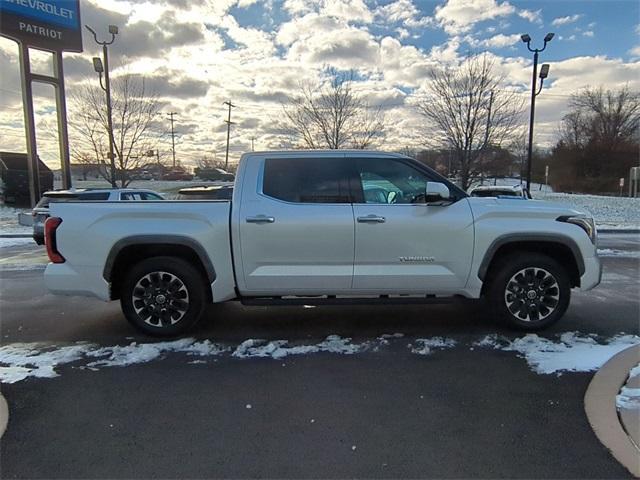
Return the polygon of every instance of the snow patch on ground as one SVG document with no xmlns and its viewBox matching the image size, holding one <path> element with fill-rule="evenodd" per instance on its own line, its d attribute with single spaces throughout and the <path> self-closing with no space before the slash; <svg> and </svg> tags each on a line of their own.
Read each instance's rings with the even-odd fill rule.
<svg viewBox="0 0 640 480">
<path fill-rule="evenodd" d="M 21 343 L 11 344 L 0 347 L 0 383 L 14 383 L 30 377 L 43 378 L 52 378 L 58 376 L 56 368 L 63 365 L 83 361 L 78 367 L 93 370 L 110 367 L 124 367 L 137 364 L 142 364 L 160 359 L 171 353 L 178 353 L 193 357 L 217 357 L 232 351 L 231 357 L 242 358 L 268 357 L 277 359 L 292 355 L 298 355 L 324 352 L 338 354 L 356 354 L 369 349 L 371 342 L 353 343 L 350 338 L 343 338 L 336 335 L 331 335 L 321 342 L 309 345 L 289 345 L 287 340 L 270 341 L 251 339 L 245 341 L 236 347 L 215 343 L 208 340 L 200 341 L 190 338 L 173 341 L 150 343 L 139 343 L 133 342 L 128 345 L 102 346 L 86 343 L 64 346 L 58 346 L 42 343 Z M 189 364 L 202 363 L 203 361 L 193 360 Z"/>
<path fill-rule="evenodd" d="M 35 245 L 33 238 L 29 237 L 20 237 L 18 238 L 0 238 L 0 248 L 4 248 L 9 247 L 23 245 Z"/>
<path fill-rule="evenodd" d="M 80 360 L 96 346 L 90 344 L 81 344 L 59 347 L 54 347 L 39 343 L 17 343 L 0 347 L 0 383 L 14 383 L 29 377 L 46 378 L 52 378 L 59 375 L 54 369 L 58 366 Z"/>
<path fill-rule="evenodd" d="M 616 397 L 616 405 L 618 409 L 629 409 L 640 410 L 640 388 L 630 388 L 625 386 L 621 389 L 620 393 Z"/>
<path fill-rule="evenodd" d="M 640 251 L 628 250 L 622 250 L 614 249 L 605 248 L 597 250 L 598 256 L 603 257 L 614 257 L 635 258 L 640 258 Z"/>
<path fill-rule="evenodd" d="M 300 355 L 313 353 L 326 352 L 340 354 L 352 354 L 359 353 L 370 347 L 368 342 L 358 344 L 352 343 L 350 338 L 343 338 L 336 335 L 330 335 L 324 341 L 317 344 L 309 345 L 297 345 L 289 346 L 287 340 L 281 340 L 269 341 L 258 339 L 249 339 L 243 342 L 232 353 L 232 357 L 242 358 L 269 357 L 275 359 L 279 359 L 291 355 Z"/>
<path fill-rule="evenodd" d="M 640 377 L 640 362 L 635 367 L 631 369 L 626 383 L 616 397 L 616 405 L 618 409 L 625 409 L 640 410 L 640 388 L 634 388 L 626 386 L 636 377 Z"/>
<path fill-rule="evenodd" d="M 416 346 L 410 345 L 409 346 L 411 349 L 411 353 L 422 355 L 428 355 L 432 353 L 432 349 L 444 349 L 451 348 L 455 346 L 457 342 L 455 340 L 441 337 L 434 337 L 430 338 L 419 338 L 415 340 Z"/>
<path fill-rule="evenodd" d="M 0 383 L 13 383 L 29 378 L 52 378 L 58 376 L 57 367 L 72 363 L 74 367 L 95 370 L 112 367 L 123 367 L 150 362 L 164 358 L 167 354 L 182 354 L 190 357 L 188 364 L 202 364 L 205 358 L 225 356 L 240 359 L 263 358 L 280 359 L 288 356 L 324 353 L 348 355 L 378 351 L 381 346 L 389 345 L 390 341 L 403 338 L 403 333 L 383 334 L 375 340 L 358 342 L 332 334 L 321 342 L 308 344 L 293 344 L 286 340 L 274 340 L 248 339 L 237 345 L 228 345 L 212 342 L 208 340 L 198 341 L 192 338 L 153 343 L 141 343 L 133 342 L 127 345 L 103 346 L 83 342 L 61 346 L 43 343 L 18 343 L 0 346 Z M 560 336 L 558 342 L 531 334 L 511 340 L 493 333 L 472 343 L 471 347 L 482 347 L 513 352 L 526 359 L 533 371 L 540 374 L 592 371 L 598 368 L 614 355 L 627 347 L 640 344 L 640 337 L 633 335 L 619 335 L 600 343 L 594 335 L 583 335 L 576 332 L 569 332 Z M 443 337 L 417 338 L 407 346 L 412 354 L 428 355 L 438 350 L 450 349 L 458 345 L 455 340 Z M 621 401 L 632 402 L 628 397 L 636 391 L 622 391 Z M 631 371 L 630 375 L 640 375 L 640 365 Z"/>
<path fill-rule="evenodd" d="M 609 339 L 604 343 L 598 343 L 594 335 L 584 335 L 577 332 L 567 332 L 562 334 L 557 342 L 539 336 L 535 334 L 528 334 L 512 341 L 494 334 L 488 335 L 473 345 L 480 347 L 487 347 L 499 350 L 517 352 L 521 357 L 525 358 L 531 369 L 538 374 L 560 374 L 564 372 L 584 372 L 596 370 L 617 353 L 631 346 L 640 344 L 640 337 L 633 335 L 618 335 Z"/>
<path fill-rule="evenodd" d="M 168 353 L 186 353 L 187 355 L 206 356 L 216 356 L 230 349 L 227 347 L 212 343 L 208 340 L 201 342 L 197 342 L 192 338 L 186 338 L 174 341 L 142 344 L 134 342 L 126 346 L 120 346 L 104 347 L 87 353 L 87 356 L 96 358 L 103 357 L 107 357 L 87 364 L 87 367 L 102 367 L 125 366 L 136 364 L 146 363 L 159 358 Z"/>
</svg>

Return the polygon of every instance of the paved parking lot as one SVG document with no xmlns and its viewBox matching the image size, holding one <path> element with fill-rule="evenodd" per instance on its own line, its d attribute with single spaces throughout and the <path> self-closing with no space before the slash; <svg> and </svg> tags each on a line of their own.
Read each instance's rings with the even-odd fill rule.
<svg viewBox="0 0 640 480">
<path fill-rule="evenodd" d="M 228 353 L 198 357 L 169 350 L 151 361 L 121 367 L 89 368 L 88 358 L 56 367 L 57 378 L 30 378 L 1 386 L 10 408 L 9 427 L 1 441 L 2 478 L 179 477 L 487 477 L 621 478 L 630 476 L 595 438 L 584 413 L 583 397 L 592 372 L 537 373 L 518 352 L 478 347 L 478 342 L 492 333 L 513 341 L 524 334 L 505 330 L 489 318 L 476 303 L 462 305 L 347 307 L 245 307 L 234 303 L 212 307 L 192 335 L 199 346 L 207 339 L 229 349 Z M 47 294 L 42 283 L 41 252 L 28 245 L 2 249 L 0 306 L 2 315 L 2 345 L 41 341 L 58 347 L 90 341 L 97 348 L 155 341 L 135 333 L 122 318 L 118 304 L 76 297 L 58 297 Z M 622 333 L 638 335 L 640 243 L 637 235 L 602 235 L 605 271 L 603 284 L 591 293 L 574 292 L 573 303 L 562 322 L 540 335 L 556 343 L 562 333 L 594 334 L 601 343 Z M 351 339 L 347 345 L 366 346 L 354 354 L 324 352 L 299 355 L 240 358 L 232 355 L 248 339 L 285 340 L 292 346 L 319 346 L 330 334 Z M 453 344 L 446 348 L 421 349 L 420 339 L 438 337 Z M 17 271 L 10 265 L 32 263 L 33 269 Z M 397 332 L 404 336 L 381 338 Z"/>
</svg>

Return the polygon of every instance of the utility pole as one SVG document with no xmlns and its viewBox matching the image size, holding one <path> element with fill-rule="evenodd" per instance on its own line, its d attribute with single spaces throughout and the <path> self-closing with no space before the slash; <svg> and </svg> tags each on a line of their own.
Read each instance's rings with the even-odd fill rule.
<svg viewBox="0 0 640 480">
<path fill-rule="evenodd" d="M 175 141 L 174 120 L 174 115 L 176 115 L 179 113 L 175 112 L 172 111 L 167 114 L 170 117 L 171 127 L 172 149 L 173 165 L 174 170 L 176 166 L 175 147 Z"/>
<path fill-rule="evenodd" d="M 228 105 L 228 117 L 226 121 L 225 119 L 225 123 L 227 123 L 227 136 L 226 143 L 225 166 L 225 171 L 227 170 L 228 166 L 229 149 L 230 135 L 230 127 L 232 123 L 230 119 L 231 117 L 231 108 L 236 106 L 231 103 L 231 101 L 227 101 L 222 103 L 225 105 Z"/>
</svg>

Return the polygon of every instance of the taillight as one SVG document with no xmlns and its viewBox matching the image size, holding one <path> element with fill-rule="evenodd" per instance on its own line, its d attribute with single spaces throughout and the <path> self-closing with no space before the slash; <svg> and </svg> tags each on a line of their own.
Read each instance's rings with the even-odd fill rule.
<svg viewBox="0 0 640 480">
<path fill-rule="evenodd" d="M 56 230 L 62 222 L 62 219 L 58 217 L 49 217 L 45 222 L 44 228 L 45 234 L 45 243 L 48 257 L 52 263 L 65 263 L 65 258 L 57 251 Z"/>
</svg>

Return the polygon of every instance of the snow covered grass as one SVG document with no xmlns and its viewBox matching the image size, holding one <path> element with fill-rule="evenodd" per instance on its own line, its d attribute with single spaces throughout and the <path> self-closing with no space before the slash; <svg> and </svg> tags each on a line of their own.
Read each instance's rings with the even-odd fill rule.
<svg viewBox="0 0 640 480">
<path fill-rule="evenodd" d="M 0 233 L 5 234 L 31 234 L 33 230 L 32 227 L 20 225 L 18 222 L 18 214 L 32 211 L 27 208 L 15 208 L 0 203 Z"/>
<path fill-rule="evenodd" d="M 561 203 L 579 210 L 585 210 L 592 214 L 598 227 L 598 228 L 617 229 L 640 229 L 640 198 L 635 198 L 591 195 L 583 194 L 551 193 L 531 191 L 534 199 L 550 201 L 557 203 Z"/>
<path fill-rule="evenodd" d="M 128 345 L 104 346 L 81 342 L 76 344 L 59 346 L 43 343 L 17 343 L 0 346 L 0 383 L 13 383 L 29 378 L 52 378 L 58 376 L 57 368 L 70 363 L 73 367 L 94 370 L 112 367 L 123 367 L 160 360 L 170 354 L 187 355 L 189 365 L 207 364 L 207 359 L 223 357 L 241 360 L 260 358 L 278 360 L 292 355 L 327 354 L 353 355 L 365 352 L 376 352 L 393 342 L 400 342 L 405 336 L 401 333 L 393 333 L 360 343 L 335 335 L 330 335 L 320 342 L 307 344 L 291 343 L 286 340 L 274 340 L 248 339 L 237 345 L 229 345 L 208 341 L 197 341 L 192 338 L 153 343 L 132 343 Z M 601 342 L 597 342 L 595 335 L 583 335 L 576 332 L 566 332 L 555 341 L 532 334 L 512 340 L 494 334 L 488 335 L 469 344 L 470 350 L 482 351 L 482 347 L 516 353 L 527 361 L 532 370 L 539 374 L 594 371 L 617 353 L 630 346 L 640 344 L 640 337 L 621 334 Z M 417 338 L 406 345 L 411 354 L 426 356 L 440 350 L 451 349 L 459 345 L 454 339 L 442 337 Z M 640 392 L 628 391 L 621 393 L 623 402 L 630 395 Z M 633 370 L 633 375 L 640 374 L 640 367 Z"/>
<path fill-rule="evenodd" d="M 640 362 L 635 367 L 631 369 L 626 383 L 616 397 L 616 405 L 618 409 L 625 409 L 640 410 L 640 388 L 635 388 L 627 386 L 632 382 L 638 384 L 637 378 L 640 378 Z"/>
<path fill-rule="evenodd" d="M 567 332 L 561 335 L 558 343 L 534 334 L 528 334 L 523 337 L 512 340 L 493 334 L 485 337 L 473 345 L 517 353 L 526 360 L 532 370 L 539 374 L 560 374 L 564 372 L 578 372 L 595 371 L 614 355 L 628 347 L 640 344 L 640 337 L 633 335 L 617 335 L 599 344 L 594 335 L 584 335 L 577 332 Z"/>
</svg>

